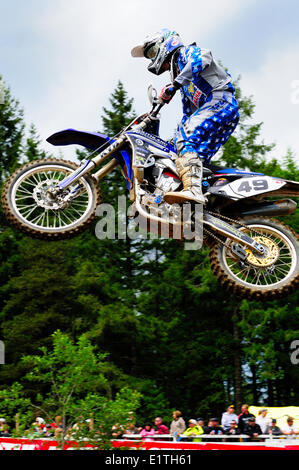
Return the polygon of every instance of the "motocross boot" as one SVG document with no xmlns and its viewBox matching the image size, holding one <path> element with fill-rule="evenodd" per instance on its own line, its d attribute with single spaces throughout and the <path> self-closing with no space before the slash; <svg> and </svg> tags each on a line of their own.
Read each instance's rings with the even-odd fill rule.
<svg viewBox="0 0 299 470">
<path fill-rule="evenodd" d="M 202 193 L 202 183 L 203 165 L 202 161 L 195 152 L 188 152 L 178 157 L 175 162 L 178 174 L 183 184 L 183 190 L 176 192 L 169 192 L 164 195 L 164 199 L 166 202 L 171 204 L 176 203 L 182 203 L 190 201 L 193 201 L 200 204 L 205 204 L 206 201 Z"/>
</svg>

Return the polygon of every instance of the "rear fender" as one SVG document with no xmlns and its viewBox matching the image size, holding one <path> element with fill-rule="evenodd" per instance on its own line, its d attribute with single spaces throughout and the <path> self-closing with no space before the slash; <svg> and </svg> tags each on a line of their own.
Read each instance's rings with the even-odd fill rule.
<svg viewBox="0 0 299 470">
<path fill-rule="evenodd" d="M 235 200 L 240 200 L 253 197 L 257 197 L 266 195 L 269 196 L 275 195 L 276 196 L 293 196 L 298 197 L 299 193 L 299 183 L 289 181 L 279 178 L 260 175 L 262 176 L 248 176 L 237 179 L 222 186 L 218 186 L 209 188 L 210 193 Z"/>
<path fill-rule="evenodd" d="M 283 196 L 294 197 L 299 198 L 299 182 L 287 180 L 283 180 L 285 184 L 285 185 L 281 187 L 272 193 L 268 194 L 270 195 L 279 196 Z"/>
</svg>

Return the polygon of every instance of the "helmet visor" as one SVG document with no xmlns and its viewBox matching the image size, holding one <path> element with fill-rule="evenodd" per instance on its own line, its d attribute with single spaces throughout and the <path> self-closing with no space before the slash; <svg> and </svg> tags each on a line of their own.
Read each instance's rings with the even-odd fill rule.
<svg viewBox="0 0 299 470">
<path fill-rule="evenodd" d="M 149 48 L 145 50 L 144 54 L 146 58 L 150 59 L 154 59 L 157 55 L 159 51 L 159 47 L 160 48 L 158 43 L 156 43 L 150 47 Z"/>
</svg>

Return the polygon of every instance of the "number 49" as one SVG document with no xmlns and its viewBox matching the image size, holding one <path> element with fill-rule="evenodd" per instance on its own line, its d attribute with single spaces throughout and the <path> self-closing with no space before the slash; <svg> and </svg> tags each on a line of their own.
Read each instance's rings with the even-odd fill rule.
<svg viewBox="0 0 299 470">
<path fill-rule="evenodd" d="M 253 191 L 266 190 L 268 189 L 268 184 L 267 180 L 266 180 L 260 179 L 262 180 L 256 180 L 252 181 L 253 188 L 250 184 L 248 180 L 242 182 L 239 188 L 238 187 L 238 192 L 251 192 L 253 189 Z"/>
</svg>

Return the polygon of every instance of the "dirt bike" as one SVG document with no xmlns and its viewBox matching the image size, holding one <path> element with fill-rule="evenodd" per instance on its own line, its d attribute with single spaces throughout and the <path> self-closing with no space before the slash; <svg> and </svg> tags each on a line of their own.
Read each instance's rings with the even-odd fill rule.
<svg viewBox="0 0 299 470">
<path fill-rule="evenodd" d="M 56 146 L 78 144 L 94 152 L 79 165 L 60 159 L 48 158 L 26 164 L 13 173 L 5 184 L 2 196 L 3 208 L 10 223 L 26 234 L 48 240 L 64 239 L 81 233 L 95 220 L 97 206 L 102 202 L 98 182 L 119 166 L 125 178 L 131 199 L 137 212 L 147 223 L 147 230 L 151 231 L 152 224 L 161 233 L 166 225 L 170 227 L 169 236 L 174 238 L 175 229 L 185 224 L 177 205 L 167 204 L 163 199 L 164 193 L 182 189 L 182 183 L 179 179 L 175 163 L 176 155 L 173 144 L 159 137 L 160 111 L 163 105 L 158 99 L 156 90 L 149 86 L 148 93 L 152 108 L 150 112 L 139 116 L 115 137 L 111 139 L 106 135 L 69 129 L 57 132 L 46 140 Z M 294 291 L 299 281 L 299 248 L 298 237 L 292 229 L 272 217 L 295 213 L 297 203 L 291 199 L 273 200 L 273 197 L 299 197 L 299 183 L 248 171 L 205 164 L 204 168 L 202 186 L 206 202 L 202 215 L 202 243 L 210 248 L 211 268 L 221 284 L 233 294 L 242 297 L 261 300 L 282 297 Z M 190 213 L 189 224 L 195 224 L 194 207 Z M 109 158 L 108 164 L 97 167 Z"/>
</svg>

